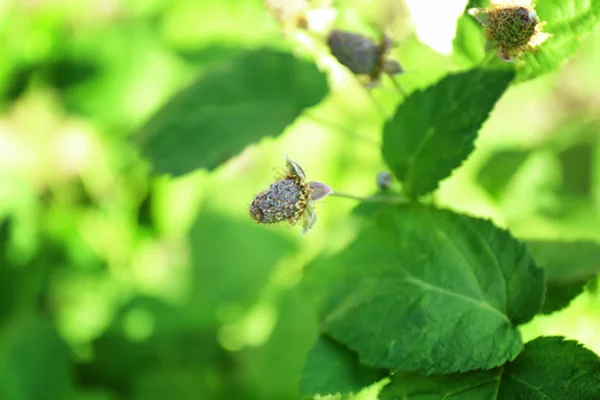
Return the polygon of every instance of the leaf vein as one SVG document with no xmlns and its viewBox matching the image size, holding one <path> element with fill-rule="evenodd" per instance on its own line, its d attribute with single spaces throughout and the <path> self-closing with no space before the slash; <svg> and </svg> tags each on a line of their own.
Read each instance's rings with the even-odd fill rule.
<svg viewBox="0 0 600 400">
<path fill-rule="evenodd" d="M 525 381 L 520 379 L 515 376 L 510 374 L 506 374 L 507 377 L 512 379 L 522 385 L 534 390 L 539 393 L 543 395 L 546 399 L 551 400 L 556 400 L 551 397 L 540 388 L 537 387 Z"/>
<path fill-rule="evenodd" d="M 401 279 L 407 283 L 411 283 L 424 289 L 437 292 L 458 298 L 476 305 L 480 308 L 488 309 L 494 313 L 500 315 L 506 322 L 510 323 L 510 319 L 488 303 L 484 301 L 463 295 L 463 294 L 456 292 L 440 287 L 432 285 L 426 282 L 416 278 L 408 274 L 408 278 Z"/>
</svg>

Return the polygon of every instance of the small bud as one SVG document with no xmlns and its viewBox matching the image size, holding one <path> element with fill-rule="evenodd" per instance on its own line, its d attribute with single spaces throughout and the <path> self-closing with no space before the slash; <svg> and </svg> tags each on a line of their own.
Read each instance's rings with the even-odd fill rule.
<svg viewBox="0 0 600 400">
<path fill-rule="evenodd" d="M 370 75 L 376 67 L 380 56 L 378 43 L 369 38 L 359 34 L 338 30 L 332 30 L 328 36 L 327 43 L 332 55 L 343 65 L 355 74 L 361 74 Z"/>
<path fill-rule="evenodd" d="M 376 179 L 378 188 L 382 190 L 387 190 L 391 187 L 392 181 L 392 176 L 389 172 L 385 171 L 383 171 L 378 173 Z"/>
<path fill-rule="evenodd" d="M 331 53 L 337 60 L 341 64 L 348 68 L 352 73 L 370 77 L 366 87 L 374 87 L 378 85 L 382 73 L 390 75 L 395 75 L 403 72 L 402 68 L 396 60 L 386 57 L 389 50 L 393 44 L 392 40 L 385 34 L 380 43 L 360 34 L 338 30 L 333 30 L 328 34 L 327 43 Z"/>
</svg>

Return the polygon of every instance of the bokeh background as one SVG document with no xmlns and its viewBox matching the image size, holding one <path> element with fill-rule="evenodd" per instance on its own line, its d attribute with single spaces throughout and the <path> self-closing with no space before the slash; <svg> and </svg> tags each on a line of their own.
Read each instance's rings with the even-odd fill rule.
<svg viewBox="0 0 600 400">
<path fill-rule="evenodd" d="M 295 399 L 305 353 L 316 337 L 313 314 L 297 290 L 304 266 L 318 254 L 336 252 L 352 239 L 362 223 L 352 213 L 356 201 L 330 197 L 317 206 L 318 223 L 304 238 L 297 228 L 256 226 L 247 215 L 252 196 L 268 186 L 286 151 L 305 168 L 310 179 L 328 183 L 337 190 L 365 197 L 376 190 L 375 175 L 385 169 L 379 147 L 382 122 L 399 98 L 387 81 L 369 97 L 343 68 L 325 56 L 316 61 L 329 75 L 332 93 L 275 138 L 265 138 L 211 172 L 202 170 L 177 178 L 151 176 L 150 167 L 136 146 L 136 132 L 171 96 L 211 68 L 245 50 L 271 46 L 298 49 L 309 43 L 291 35 L 283 37 L 281 26 L 259 0 L 0 0 L 0 398 L 10 400 L 65 399 L 92 400 L 143 399 Z M 440 186 L 433 199 L 441 206 L 491 219 L 523 239 L 600 240 L 600 31 L 582 40 L 579 53 L 556 72 L 510 88 L 484 127 L 469 160 Z M 408 88 L 420 87 L 463 65 L 460 55 L 452 54 L 453 29 L 467 1 L 408 1 L 413 20 L 394 30 L 400 45 L 392 52 L 408 70 L 399 81 Z M 521 329 L 526 340 L 545 334 L 567 335 L 600 354 L 600 296 L 591 285 L 564 310 L 535 319 Z M 346 1 L 340 9 L 317 12 L 313 23 L 327 25 L 337 12 L 336 25 L 363 31 L 374 28 L 363 16 L 378 15 L 380 1 Z M 577 262 L 598 266 L 600 256 L 592 251 Z M 374 398 L 368 391 L 355 398 Z"/>
</svg>

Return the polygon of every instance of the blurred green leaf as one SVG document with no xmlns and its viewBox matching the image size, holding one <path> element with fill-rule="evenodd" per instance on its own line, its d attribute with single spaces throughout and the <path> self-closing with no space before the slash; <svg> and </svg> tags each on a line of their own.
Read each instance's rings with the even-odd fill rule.
<svg viewBox="0 0 600 400">
<path fill-rule="evenodd" d="M 531 253 L 539 264 L 547 270 L 547 289 L 545 302 L 542 309 L 542 313 L 550 313 L 566 307 L 572 299 L 582 292 L 586 284 L 600 273 L 600 243 L 588 241 L 582 242 L 536 241 L 527 242 Z"/>
<path fill-rule="evenodd" d="M 192 247 L 192 264 L 193 268 L 191 280 L 192 296 L 189 306 L 199 316 L 203 314 L 202 323 L 215 324 L 218 310 L 226 306 L 248 307 L 256 301 L 266 283 L 272 270 L 281 258 L 293 250 L 294 246 L 290 240 L 278 233 L 267 230 L 251 221 L 237 221 L 217 214 L 204 209 L 189 234 Z"/>
<path fill-rule="evenodd" d="M 238 221 L 213 213 L 206 205 L 189 233 L 192 249 L 192 267 L 190 281 L 190 298 L 182 304 L 170 305 L 150 297 L 137 297 L 123 308 L 107 333 L 94 343 L 96 357 L 92 363 L 81 365 L 80 372 L 87 383 L 108 385 L 117 392 L 132 395 L 132 383 L 140 380 L 135 389 L 141 399 L 147 392 L 167 393 L 169 387 L 179 382 L 186 387 L 202 387 L 202 398 L 239 398 L 240 384 L 232 379 L 234 360 L 217 342 L 217 330 L 222 324 L 228 322 L 223 312 L 229 309 L 240 315 L 247 311 L 259 298 L 275 265 L 282 256 L 293 249 L 292 242 L 279 234 L 256 225 L 251 221 Z M 136 338 L 123 329 L 131 312 L 143 316 L 149 329 L 146 337 Z M 168 371 L 175 373 L 157 382 L 149 377 Z M 187 382 L 191 373 L 198 382 Z M 119 363 L 114 363 L 114 354 L 119 354 Z"/>
<path fill-rule="evenodd" d="M 563 183 L 562 188 L 565 194 L 569 195 L 586 197 L 590 195 L 592 187 L 592 168 L 594 160 L 594 145 L 587 141 L 582 141 L 566 149 L 559 154 L 559 159 L 562 167 L 563 177 Z"/>
<path fill-rule="evenodd" d="M 523 67 L 518 68 L 517 81 L 523 81 L 535 78 L 558 68 L 569 58 L 574 55 L 585 36 L 595 28 L 600 18 L 600 0 L 581 1 L 577 0 L 547 0 L 536 2 L 536 11 L 540 21 L 547 21 L 542 30 L 553 35 L 544 42 L 538 51 L 527 55 Z"/>
<path fill-rule="evenodd" d="M 262 49 L 245 53 L 226 64 L 208 69 L 196 83 L 179 93 L 148 121 L 139 133 L 141 149 L 153 166 L 154 172 L 161 174 L 181 175 L 200 168 L 214 169 L 249 145 L 266 136 L 277 136 L 302 113 L 304 109 L 315 105 L 323 99 L 327 92 L 326 76 L 309 62 L 295 57 L 291 54 L 269 49 Z"/>
<path fill-rule="evenodd" d="M 575 341 L 568 341 L 560 337 L 542 337 L 527 343 L 523 352 L 513 361 L 489 371 L 476 371 L 460 374 L 424 377 L 415 374 L 401 373 L 393 375 L 391 383 L 384 388 L 380 394 L 380 400 L 441 400 L 451 398 L 457 400 L 504 400 L 527 399 L 537 400 L 558 399 L 596 400 L 600 391 L 600 358 Z"/>
<path fill-rule="evenodd" d="M 470 71 L 447 76 L 436 84 L 422 91 L 416 92 L 400 105 L 392 119 L 386 123 L 383 133 L 383 156 L 397 178 L 403 182 L 403 188 L 408 195 L 415 198 L 434 190 L 438 185 L 439 181 L 445 178 L 468 157 L 474 147 L 473 143 L 481 126 L 514 77 L 514 73 L 509 71 L 475 69 Z"/>
<path fill-rule="evenodd" d="M 467 68 L 472 67 L 483 60 L 485 56 L 484 48 L 485 44 L 484 38 L 482 34 L 482 27 L 473 17 L 465 13 L 458 19 L 457 24 L 456 36 L 453 41 L 453 55 L 459 64 Z"/>
<path fill-rule="evenodd" d="M 75 397 L 75 400 L 116 400 L 114 396 L 112 396 L 109 392 L 99 389 L 96 390 L 92 389 L 93 390 L 86 390 L 78 391 Z"/>
<path fill-rule="evenodd" d="M 471 8 L 481 7 L 485 7 L 489 5 L 489 0 L 469 0 L 465 9 L 466 10 L 470 9 Z"/>
<path fill-rule="evenodd" d="M 21 315 L 19 319 L 15 320 L 0 333 L 0 398 L 14 400 L 47 399 L 51 400 L 68 399 L 72 397 L 73 387 L 68 347 L 51 326 L 46 322 L 30 315 Z"/>
<path fill-rule="evenodd" d="M 245 350 L 241 361 L 244 374 L 248 380 L 245 385 L 253 391 L 259 400 L 272 400 L 295 399 L 299 398 L 300 378 L 307 354 L 317 335 L 318 328 L 315 314 L 310 306 L 295 288 L 281 294 L 277 302 L 278 306 L 279 319 L 267 342 L 262 346 Z"/>
<path fill-rule="evenodd" d="M 497 199 L 501 197 L 512 178 L 531 154 L 531 151 L 514 149 L 516 150 L 503 150 L 494 153 L 490 156 L 477 173 L 476 179 L 478 184 L 492 196 Z"/>
<path fill-rule="evenodd" d="M 227 371 L 231 369 L 233 364 L 232 360 L 217 342 L 216 327 L 207 328 L 197 324 L 189 316 L 190 310 L 185 307 L 172 306 L 156 299 L 145 297 L 137 297 L 121 309 L 108 331 L 93 343 L 95 357 L 92 361 L 78 365 L 78 380 L 89 386 L 101 386 L 128 398 L 136 393 L 145 393 L 152 384 L 150 377 L 162 374 L 175 373 L 172 377 L 165 376 L 163 382 L 158 382 L 156 386 L 167 387 L 174 381 L 184 382 L 189 374 L 195 374 L 195 383 L 183 383 L 203 390 L 199 391 L 208 398 L 216 398 L 226 389 Z M 146 337 L 136 337 L 124 328 L 132 312 L 142 313 L 146 316 L 149 329 Z M 207 312 L 200 308 L 199 314 Z M 232 381 L 229 386 L 235 386 Z"/>
<path fill-rule="evenodd" d="M 11 229 L 15 224 L 13 220 L 0 221 L 0 328 L 3 323 L 21 315 L 33 312 L 38 308 L 41 295 L 47 283 L 49 267 L 54 264 L 61 265 L 65 262 L 61 249 L 43 240 L 38 253 L 30 260 L 17 260 L 9 255 Z"/>
<path fill-rule="evenodd" d="M 218 394 L 210 391 L 205 387 L 206 383 L 203 379 L 199 379 L 199 372 L 192 370 L 179 370 L 171 368 L 164 368 L 150 371 L 141 375 L 135 383 L 133 400 L 166 400 L 170 399 L 185 400 L 196 400 L 200 398 L 215 398 Z"/>
<path fill-rule="evenodd" d="M 387 375 L 386 371 L 365 366 L 359 363 L 357 354 L 338 342 L 326 336 L 320 336 L 308 354 L 301 381 L 301 392 L 307 396 L 357 393 L 362 389 L 382 379 Z"/>
<path fill-rule="evenodd" d="M 314 276 L 321 274 L 329 279 L 329 296 L 322 306 L 321 330 L 358 353 L 362 364 L 375 367 L 426 373 L 445 373 L 495 367 L 516 356 L 523 348 L 516 325 L 529 321 L 542 306 L 545 282 L 544 271 L 536 265 L 524 245 L 513 238 L 510 234 L 487 221 L 432 208 L 414 206 L 398 208 L 380 215 L 372 225 L 363 230 L 348 248 L 329 259 L 322 258 L 310 267 Z"/>
</svg>

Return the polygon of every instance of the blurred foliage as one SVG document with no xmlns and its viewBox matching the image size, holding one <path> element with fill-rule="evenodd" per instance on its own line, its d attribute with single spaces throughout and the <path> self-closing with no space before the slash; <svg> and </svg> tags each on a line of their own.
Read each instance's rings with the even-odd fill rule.
<svg viewBox="0 0 600 400">
<path fill-rule="evenodd" d="M 310 175 L 344 192 L 371 193 L 376 190 L 374 176 L 384 168 L 379 145 L 383 117 L 395 106 L 395 94 L 387 84 L 367 95 L 349 73 L 326 57 L 316 63 L 319 70 L 327 69 L 331 92 L 324 98 L 324 76 L 303 57 L 293 58 L 280 26 L 259 0 L 90 0 L 0 0 L 0 349 L 0 400 L 60 399 L 103 400 L 142 399 L 296 399 L 305 358 L 317 336 L 317 319 L 296 287 L 305 264 L 323 251 L 326 256 L 350 242 L 363 222 L 347 217 L 356 204 L 335 199 L 319 206 L 319 220 L 314 231 L 301 240 L 292 228 L 255 226 L 246 216 L 252 194 L 268 183 L 285 150 L 293 153 Z M 600 103 L 597 91 L 600 37 L 596 31 L 588 40 L 570 39 L 561 52 L 579 53 L 565 68 L 509 90 L 476 140 L 477 151 L 432 195 L 442 206 L 489 218 L 511 229 L 518 237 L 564 241 L 600 242 L 600 164 L 597 119 Z M 212 122 L 199 125 L 176 116 L 163 126 L 165 144 L 186 152 L 186 162 L 172 160 L 158 172 L 186 173 L 197 167 L 211 168 L 177 178 L 150 177 L 149 166 L 136 147 L 137 136 L 156 111 L 169 109 L 173 95 L 200 82 L 201 96 L 218 108 L 235 140 L 222 149 L 213 149 Z M 470 43 L 477 25 L 461 17 L 456 41 L 454 54 L 440 54 L 418 39 L 426 25 L 394 38 L 400 43 L 392 52 L 409 72 L 398 79 L 408 92 L 423 88 L 451 70 L 474 65 L 483 55 L 477 37 Z M 559 312 L 535 319 L 523 328 L 526 339 L 545 334 L 563 334 L 600 353 L 599 296 L 591 285 Z M 277 114 L 252 115 L 227 103 L 227 89 L 242 97 L 255 90 Z M 340 7 L 341 25 L 373 28 L 348 2 Z M 287 55 L 275 67 L 257 57 L 266 47 Z M 587 260 L 575 257 L 565 268 L 586 272 L 586 282 L 593 282 L 596 270 L 586 271 Z M 282 85 L 292 72 L 307 73 L 306 85 L 289 89 Z M 570 10 L 564 17 L 597 18 L 590 5 L 589 10 Z M 192 105 L 185 117 L 199 118 Z M 174 126 L 187 125 L 186 136 Z M 439 36 L 438 41 L 452 43 L 452 38 Z M 243 54 L 255 57 L 238 63 Z M 356 396 L 373 399 L 373 392 Z M 244 84 L 235 83 L 244 73 Z M 233 63 L 233 71 L 221 68 Z"/>
</svg>

